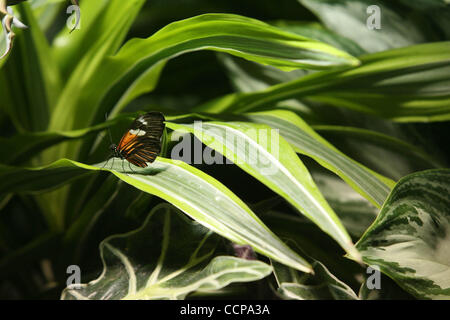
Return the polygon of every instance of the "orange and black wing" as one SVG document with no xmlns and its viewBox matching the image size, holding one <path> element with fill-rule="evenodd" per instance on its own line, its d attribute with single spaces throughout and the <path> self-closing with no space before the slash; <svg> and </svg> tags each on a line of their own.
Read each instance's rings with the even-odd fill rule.
<svg viewBox="0 0 450 320">
<path fill-rule="evenodd" d="M 158 112 L 150 112 L 135 119 L 129 130 L 124 134 L 117 147 L 118 151 L 126 160 L 135 165 L 141 167 L 146 167 L 148 162 L 152 163 L 161 151 L 161 139 L 165 126 L 164 122 L 165 120 L 164 116 Z"/>
</svg>

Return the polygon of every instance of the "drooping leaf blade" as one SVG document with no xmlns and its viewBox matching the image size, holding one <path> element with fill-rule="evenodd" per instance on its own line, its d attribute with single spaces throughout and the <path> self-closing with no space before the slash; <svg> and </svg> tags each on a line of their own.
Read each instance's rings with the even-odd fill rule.
<svg viewBox="0 0 450 320">
<path fill-rule="evenodd" d="M 449 106 L 450 96 L 449 90 L 450 72 L 450 42 L 435 42 L 369 54 L 359 57 L 362 62 L 360 66 L 351 68 L 342 68 L 338 70 L 318 72 L 292 81 L 272 86 L 262 91 L 251 93 L 231 94 L 197 107 L 193 111 L 216 113 L 225 111 L 237 113 L 246 112 L 272 105 L 276 102 L 288 99 L 306 97 L 310 100 L 348 108 L 357 111 L 397 121 L 407 122 L 414 121 L 442 121 L 450 119 L 450 110 Z"/>
<path fill-rule="evenodd" d="M 274 25 L 284 30 L 310 38 L 327 43 L 352 55 L 353 56 L 357 57 L 367 52 L 364 50 L 355 42 L 346 37 L 341 36 L 333 31 L 325 27 L 321 24 L 316 22 L 290 21 L 282 20 L 274 21 Z"/>
<path fill-rule="evenodd" d="M 313 221 L 323 230 L 336 240 L 348 253 L 358 259 L 358 253 L 354 249 L 352 242 L 345 229 L 316 186 L 306 168 L 287 142 L 279 135 L 277 131 L 265 125 L 245 122 L 203 122 L 199 124 L 184 124 L 166 123 L 167 127 L 176 130 L 191 132 L 201 141 L 219 154 L 218 161 L 223 154 L 227 159 L 222 162 L 230 160 L 274 191 L 282 196 L 303 214 Z M 215 161 L 216 157 L 208 158 L 208 161 Z M 172 158 L 176 155 L 172 149 Z"/>
<path fill-rule="evenodd" d="M 319 135 L 298 116 L 293 112 L 281 110 L 275 110 L 265 112 L 251 113 L 247 115 L 252 121 L 263 123 L 280 130 L 280 134 L 290 143 L 296 152 L 307 155 L 318 161 L 321 165 L 335 173 L 339 176 L 357 191 L 378 207 L 382 205 L 394 184 L 392 180 L 386 178 L 376 173 L 351 159 L 338 150 Z"/>
<path fill-rule="evenodd" d="M 287 246 L 263 224 L 259 218 L 235 195 L 217 180 L 197 169 L 181 161 L 162 158 L 158 158 L 152 165 L 144 169 L 137 167 L 133 168 L 124 160 L 115 159 L 93 166 L 65 159 L 61 159 L 45 167 L 30 169 L 4 166 L 0 166 L 0 194 L 8 192 L 27 192 L 41 190 L 63 184 L 83 174 L 94 171 L 104 170 L 112 172 L 116 177 L 140 190 L 157 196 L 169 202 L 209 229 L 236 243 L 250 245 L 258 252 L 299 270 L 310 272 L 309 264 Z"/>
<path fill-rule="evenodd" d="M 335 146 L 348 156 L 396 181 L 402 177 L 416 171 L 420 171 L 428 169 L 444 167 L 444 163 L 439 155 L 425 152 L 423 148 L 384 133 L 361 128 L 343 126 L 323 125 L 314 125 L 313 129 L 326 138 Z"/>
<path fill-rule="evenodd" d="M 320 42 L 291 34 L 256 20 L 235 15 L 221 14 L 207 14 L 170 24 L 147 39 L 134 39 L 127 42 L 115 56 L 106 58 L 88 81 L 84 83 L 73 81 L 64 90 L 50 125 L 54 129 L 73 129 L 88 126 L 97 117 L 103 117 L 105 111 L 109 111 L 113 114 L 119 111 L 129 100 L 130 89 L 142 85 L 141 81 L 156 73 L 153 78 L 161 71 L 160 65 L 172 57 L 191 51 L 206 49 L 225 52 L 251 60 L 284 68 L 323 67 L 346 64 L 357 64 L 358 60 L 341 51 Z M 133 91 L 133 98 L 138 94 Z"/>
</svg>

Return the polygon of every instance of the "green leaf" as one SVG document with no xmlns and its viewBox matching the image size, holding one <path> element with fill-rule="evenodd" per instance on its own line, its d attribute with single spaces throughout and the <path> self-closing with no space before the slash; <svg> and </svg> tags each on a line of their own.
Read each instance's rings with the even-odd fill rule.
<svg viewBox="0 0 450 320">
<path fill-rule="evenodd" d="M 325 25 L 331 30 L 358 43 L 360 46 L 369 52 L 376 52 L 410 45 L 423 42 L 426 40 L 418 24 L 411 19 L 410 20 L 404 12 L 397 12 L 390 6 L 391 4 L 385 1 L 375 0 L 343 0 L 339 1 L 325 0 L 299 0 L 299 2 L 316 14 Z M 374 15 L 373 11 L 367 12 L 368 7 L 375 5 L 380 8 L 380 29 L 369 29 L 367 23 L 371 21 L 370 17 Z"/>
<path fill-rule="evenodd" d="M 312 127 L 348 156 L 393 179 L 397 180 L 406 175 L 421 170 L 444 167 L 442 160 L 435 159 L 436 157 L 426 152 L 417 146 L 386 134 L 370 130 L 360 128 L 340 126 L 317 125 Z"/>
<path fill-rule="evenodd" d="M 38 24 L 28 3 L 24 3 L 17 6 L 18 10 L 24 22 L 29 28 L 20 32 L 16 37 L 15 48 L 9 57 L 7 62 L 2 68 L 0 72 L 0 107 L 8 113 L 16 128 L 21 131 L 33 131 L 46 130 L 50 114 L 55 104 L 60 91 L 60 80 L 59 71 L 52 57 L 49 46 L 45 37 Z"/>
<path fill-rule="evenodd" d="M 342 68 L 338 70 L 318 72 L 292 81 L 270 87 L 265 90 L 253 93 L 244 93 L 228 95 L 194 109 L 193 111 L 216 113 L 226 111 L 240 113 L 271 105 L 276 102 L 288 99 L 306 97 L 310 100 L 347 108 L 397 121 L 442 121 L 450 119 L 450 95 L 448 89 L 450 78 L 450 42 L 437 42 L 391 50 L 359 57 L 362 63 L 360 66 L 352 68 Z"/>
<path fill-rule="evenodd" d="M 394 182 L 376 173 L 351 159 L 338 150 L 319 135 L 298 116 L 293 112 L 281 110 L 275 110 L 271 111 L 246 114 L 253 121 L 263 123 L 280 130 L 280 134 L 288 141 L 296 152 L 310 156 L 320 164 L 335 173 L 345 181 L 353 188 L 378 207 L 382 205 L 394 184 Z"/>
<path fill-rule="evenodd" d="M 270 86 L 299 78 L 309 73 L 311 71 L 302 69 L 293 70 L 288 72 L 269 65 L 263 65 L 225 54 L 218 54 L 220 60 L 227 70 L 228 75 L 236 91 L 245 92 L 259 91 L 265 89 Z M 349 53 L 354 56 L 358 56 L 365 53 L 357 44 L 326 29 L 317 23 L 308 23 L 293 21 L 282 21 L 272 23 L 277 27 L 286 31 L 326 43 L 344 51 Z"/>
<path fill-rule="evenodd" d="M 279 287 L 278 292 L 284 299 L 305 300 L 358 300 L 358 298 L 354 291 L 346 284 L 338 279 L 319 261 L 316 261 L 312 264 L 314 269 L 314 275 L 303 275 L 296 271 L 277 263 L 273 263 L 274 273 Z"/>
<path fill-rule="evenodd" d="M 261 63 L 289 69 L 304 68 L 327 68 L 338 65 L 356 65 L 358 61 L 347 54 L 328 45 L 283 31 L 254 19 L 228 14 L 206 14 L 170 24 L 147 39 L 134 39 L 127 42 L 115 56 L 109 57 L 101 61 L 101 67 L 89 72 L 92 76 L 84 83 L 74 80 L 67 86 L 59 102 L 51 123 L 53 129 L 67 128 L 74 129 L 91 125 L 98 112 L 103 118 L 104 112 L 109 111 L 114 114 L 124 107 L 130 100 L 130 89 L 141 86 L 143 79 L 156 78 L 160 71 L 161 65 L 171 58 L 187 52 L 203 49 L 225 52 Z M 136 91 L 131 90 L 133 98 L 137 96 Z"/>
<path fill-rule="evenodd" d="M 62 299 L 109 299 L 183 299 L 189 294 L 196 291 L 212 291 L 220 289 L 233 282 L 245 282 L 258 280 L 267 276 L 272 272 L 272 268 L 261 261 L 251 261 L 228 256 L 216 256 L 216 249 L 220 238 L 197 223 L 190 221 L 165 203 L 154 208 L 140 229 L 121 235 L 115 235 L 107 238 L 100 245 L 100 253 L 103 264 L 103 271 L 98 279 L 82 285 L 80 289 L 75 289 L 70 286 L 62 293 Z M 179 236 L 182 231 L 183 237 Z"/>
<path fill-rule="evenodd" d="M 110 160 L 109 164 L 100 162 L 96 167 L 65 159 L 59 160 L 45 167 L 30 169 L 0 166 L 0 194 L 14 192 L 27 192 L 40 190 L 61 185 L 89 171 L 97 171 L 102 170 L 109 171 L 122 180 L 140 190 L 157 196 L 169 202 L 209 229 L 236 243 L 250 245 L 258 252 L 299 270 L 309 272 L 310 268 L 308 263 L 285 245 L 276 235 L 272 233 L 250 209 L 235 195 L 218 181 L 199 170 L 183 162 L 159 157 L 152 165 L 144 169 L 131 166 L 127 161 L 118 159 Z"/>
<path fill-rule="evenodd" d="M 401 179 L 392 191 L 376 220 L 357 243 L 357 247 L 361 252 L 364 262 L 370 265 L 379 266 L 380 270 L 393 279 L 404 289 L 418 298 L 450 299 L 450 252 L 449 248 L 450 222 L 450 169 L 444 169 L 440 170 L 428 170 L 412 174 Z"/>
<path fill-rule="evenodd" d="M 283 20 L 274 22 L 274 25 L 284 30 L 303 36 L 320 41 L 327 43 L 332 46 L 339 49 L 344 51 L 356 57 L 361 55 L 367 52 L 360 47 L 357 43 L 353 41 L 348 38 L 341 36 L 334 32 L 329 30 L 319 23 L 315 22 L 287 21 Z"/>
<path fill-rule="evenodd" d="M 33 11 L 34 15 L 38 21 L 40 29 L 46 32 L 52 27 L 55 21 L 61 13 L 61 8 L 67 5 L 67 1 L 63 0 L 35 0 L 30 2 L 31 7 Z"/>
<path fill-rule="evenodd" d="M 350 254 L 358 260 L 358 254 L 355 250 L 347 232 L 314 183 L 308 171 L 291 147 L 276 131 L 265 125 L 242 122 L 203 122 L 199 124 L 184 124 L 166 123 L 168 128 L 192 133 L 206 145 L 220 154 L 218 159 L 203 152 L 203 159 L 209 162 L 221 161 L 221 154 L 280 195 L 332 237 Z M 172 149 L 172 159 L 174 156 L 174 149 Z"/>
<path fill-rule="evenodd" d="M 141 0 L 122 1 L 118 0 L 99 0 L 95 1 L 82 1 L 80 5 L 80 13 L 82 17 L 80 20 L 80 28 L 73 31 L 64 24 L 64 28 L 60 32 L 54 39 L 53 44 L 52 51 L 65 78 L 71 77 L 71 81 L 84 85 L 85 81 L 89 79 L 88 73 L 92 74 L 96 72 L 101 64 L 104 57 L 115 54 L 125 38 L 129 29 L 145 1 Z M 70 84 L 74 86 L 77 84 Z"/>
</svg>

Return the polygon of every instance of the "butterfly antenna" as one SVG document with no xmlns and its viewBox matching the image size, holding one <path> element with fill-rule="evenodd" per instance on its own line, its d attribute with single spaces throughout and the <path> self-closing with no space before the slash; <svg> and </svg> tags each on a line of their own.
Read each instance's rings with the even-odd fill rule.
<svg viewBox="0 0 450 320">
<path fill-rule="evenodd" d="M 106 167 L 107 164 L 112 157 L 113 160 L 112 165 L 110 169 L 111 170 L 114 164 L 114 154 L 111 154 L 108 158 L 104 165 L 103 164 L 102 169 Z M 112 141 L 112 137 L 111 133 L 109 129 L 109 127 L 108 126 L 107 130 L 110 140 L 111 145 L 113 143 Z M 105 120 L 106 122 L 108 118 L 108 114 L 106 111 L 105 116 Z"/>
<path fill-rule="evenodd" d="M 108 126 L 107 130 L 109 135 L 111 145 L 113 142 L 111 133 Z M 105 120 L 106 122 L 108 118 L 108 114 L 106 111 L 105 116 Z"/>
</svg>

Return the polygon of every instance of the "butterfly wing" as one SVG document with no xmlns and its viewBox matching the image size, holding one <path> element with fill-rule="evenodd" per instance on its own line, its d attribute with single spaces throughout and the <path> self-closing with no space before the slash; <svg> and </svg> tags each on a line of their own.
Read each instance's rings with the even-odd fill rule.
<svg viewBox="0 0 450 320">
<path fill-rule="evenodd" d="M 158 112 L 150 112 L 135 119 L 130 128 L 124 135 L 118 144 L 117 148 L 120 153 L 126 160 L 135 165 L 141 167 L 146 167 L 148 162 L 152 163 L 161 151 L 161 139 L 165 126 L 164 122 L 165 120 L 164 116 Z"/>
</svg>

